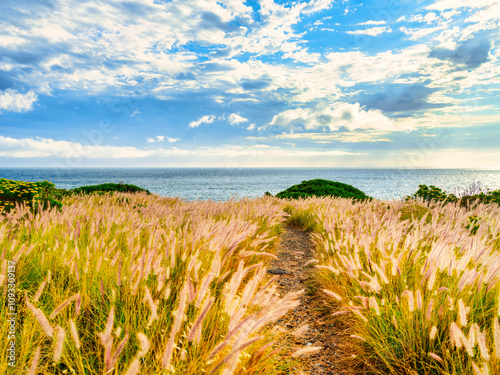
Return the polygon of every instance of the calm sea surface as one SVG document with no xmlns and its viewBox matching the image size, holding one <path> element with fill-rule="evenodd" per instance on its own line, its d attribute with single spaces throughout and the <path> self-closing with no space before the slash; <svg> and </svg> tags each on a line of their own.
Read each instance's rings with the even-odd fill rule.
<svg viewBox="0 0 500 375">
<path fill-rule="evenodd" d="M 319 178 L 337 181 L 353 185 L 374 198 L 383 199 L 400 198 L 415 192 L 420 184 L 434 185 L 449 191 L 456 187 L 465 187 L 479 180 L 486 187 L 500 189 L 500 170 L 442 169 L 341 169 L 297 168 L 132 168 L 98 168 L 56 169 L 0 168 L 0 178 L 28 181 L 36 181 L 47 180 L 55 183 L 58 188 L 72 188 L 80 186 L 112 182 L 117 183 L 121 182 L 138 185 L 162 196 L 176 196 L 190 200 L 226 200 L 232 197 L 253 197 L 262 196 L 265 191 L 275 194 L 304 180 Z"/>
</svg>

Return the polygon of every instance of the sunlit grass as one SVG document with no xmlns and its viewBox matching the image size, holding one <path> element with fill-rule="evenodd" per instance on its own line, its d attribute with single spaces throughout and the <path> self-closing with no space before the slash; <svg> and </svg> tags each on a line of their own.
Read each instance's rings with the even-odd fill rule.
<svg viewBox="0 0 500 375">
<path fill-rule="evenodd" d="M 16 262 L 17 314 L 16 374 L 28 369 L 28 373 L 125 374 L 145 373 L 150 374 L 232 374 L 281 373 L 283 366 L 271 354 L 272 346 L 262 348 L 262 344 L 271 340 L 263 328 L 297 304 L 296 295 L 278 297 L 275 283 L 268 284 L 264 263 L 270 260 L 285 214 L 278 199 L 270 198 L 217 203 L 209 201 L 188 203 L 179 199 L 140 194 L 122 194 L 96 196 L 75 196 L 64 198 L 62 210 L 41 211 L 35 214 L 23 206 L 0 215 L 0 244 L 2 259 L 0 282 L 6 286 L 8 260 Z M 0 293 L 0 315 L 6 316 L 6 293 Z M 4 354 L 0 360 L 0 373 L 10 370 Z M 7 340 L 0 340 L 0 351 L 6 352 Z M 2 318 L 1 329 L 6 333 L 8 322 Z"/>
<path fill-rule="evenodd" d="M 356 359 L 371 364 L 378 362 L 383 367 L 374 368 L 374 372 L 389 374 L 500 374 L 500 331 L 499 327 L 500 305 L 500 207 L 496 205 L 479 205 L 472 210 L 461 207 L 457 204 L 434 204 L 419 202 L 354 202 L 344 199 L 309 199 L 295 203 L 295 210 L 313 211 L 324 229 L 313 234 L 316 243 L 318 276 L 321 285 L 328 297 L 341 302 L 341 310 L 332 312 L 341 319 L 347 319 L 352 333 L 352 347 L 357 355 Z"/>
</svg>

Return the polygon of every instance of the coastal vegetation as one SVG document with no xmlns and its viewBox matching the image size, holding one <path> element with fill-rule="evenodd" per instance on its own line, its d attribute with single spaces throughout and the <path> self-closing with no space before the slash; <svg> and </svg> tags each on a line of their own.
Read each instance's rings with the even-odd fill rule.
<svg viewBox="0 0 500 375">
<path fill-rule="evenodd" d="M 47 181 L 37 182 L 30 182 L 11 180 L 0 178 L 0 210 L 7 211 L 12 209 L 19 205 L 23 204 L 35 211 L 52 207 L 62 208 L 61 200 L 62 194 L 53 183 Z"/>
<path fill-rule="evenodd" d="M 134 193 L 141 192 L 145 192 L 146 194 L 150 194 L 149 190 L 142 188 L 132 184 L 116 183 L 107 183 L 103 184 L 84 186 L 72 189 L 65 191 L 65 194 L 103 194 L 113 192 Z"/>
<path fill-rule="evenodd" d="M 312 179 L 314 180 L 303 181 L 299 184 L 295 185 L 275 195 L 279 198 L 291 198 L 295 199 L 313 197 L 327 197 L 350 198 L 357 200 L 371 199 L 367 195 L 358 189 L 350 185 L 339 182 L 320 179 Z"/>
<path fill-rule="evenodd" d="M 327 313 L 335 320 L 325 328 L 344 340 L 338 355 L 362 373 L 385 374 L 470 374 L 483 375 L 500 373 L 500 209 L 497 190 L 450 195 L 437 187 L 421 185 L 417 192 L 404 201 L 370 200 L 364 193 L 324 180 L 305 181 L 301 189 L 291 190 L 284 200 L 281 195 L 221 202 L 201 201 L 187 202 L 177 198 L 160 197 L 145 191 L 117 192 L 88 188 L 72 193 L 62 192 L 48 182 L 32 183 L 1 180 L 0 235 L 1 260 L 0 279 L 0 314 L 6 316 L 12 298 L 16 311 L 16 367 L 29 373 L 126 374 L 150 373 L 167 374 L 293 374 L 298 360 L 286 344 L 286 332 L 271 330 L 271 324 L 298 305 L 299 293 L 277 295 L 277 276 L 266 274 L 267 263 L 275 257 L 275 247 L 286 224 L 308 231 L 314 243 L 315 260 L 310 263 L 309 293 L 328 300 Z M 328 191 L 327 186 L 349 197 L 318 197 L 315 193 Z M 0 373 L 10 373 L 5 355 L 0 361 Z M 0 328 L 6 333 L 10 323 L 3 319 Z M 15 286 L 14 297 L 8 297 L 12 279 Z M 6 353 L 8 340 L 2 340 L 0 350 Z M 313 195 L 305 198 L 293 193 Z M 59 197 L 60 205 L 51 202 Z"/>
<path fill-rule="evenodd" d="M 383 374 L 500 374 L 500 207 L 495 204 L 476 204 L 468 209 L 455 202 L 435 201 L 379 202 L 352 202 L 346 199 L 308 199 L 294 203 L 296 212 L 310 212 L 316 219 L 316 229 L 312 235 L 316 244 L 317 264 L 316 279 L 320 289 L 332 300 L 331 313 L 348 327 L 345 339 L 349 344 L 352 366 L 364 365 L 367 372 Z M 424 214 L 407 216 L 407 212 L 419 212 Z"/>
<path fill-rule="evenodd" d="M 265 263 L 274 257 L 272 252 L 285 216 L 279 201 L 272 199 L 188 203 L 176 198 L 164 198 L 142 192 L 99 195 L 82 195 L 63 197 L 63 210 L 53 208 L 34 213 L 24 204 L 0 216 L 0 246 L 3 250 L 0 277 L 2 285 L 15 281 L 15 307 L 17 311 L 17 369 L 28 368 L 27 373 L 128 374 L 146 373 L 211 374 L 273 374 L 282 372 L 288 364 L 278 362 L 276 356 L 269 357 L 273 350 L 270 336 L 266 334 L 265 327 L 297 304 L 298 295 L 276 296 L 274 282 L 266 277 Z M 6 293 L 1 293 L 0 314 L 7 317 Z M 1 356 L 0 373 L 9 373 L 5 356 Z M 4 318 L 0 324 L 2 332 L 7 332 L 9 323 Z M 8 340 L 1 340 L 0 348 L 5 354 Z M 6 270 L 15 263 L 15 274 Z"/>
<path fill-rule="evenodd" d="M 421 199 L 425 201 L 434 201 L 447 203 L 448 202 L 458 202 L 461 206 L 468 207 L 473 204 L 484 203 L 495 203 L 500 205 L 500 189 L 496 190 L 490 190 L 482 188 L 474 184 L 469 187 L 462 190 L 459 190 L 457 194 L 447 192 L 435 186 L 419 185 L 419 189 L 413 195 L 406 198 L 407 200 L 412 199 Z"/>
</svg>

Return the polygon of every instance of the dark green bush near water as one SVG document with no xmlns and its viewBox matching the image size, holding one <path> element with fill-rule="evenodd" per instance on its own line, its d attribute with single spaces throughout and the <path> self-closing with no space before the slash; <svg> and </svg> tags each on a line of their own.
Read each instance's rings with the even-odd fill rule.
<svg viewBox="0 0 500 375">
<path fill-rule="evenodd" d="M 277 194 L 276 197 L 281 198 L 292 198 L 296 199 L 300 198 L 317 197 L 328 197 L 351 198 L 357 200 L 371 199 L 370 197 L 358 189 L 350 185 L 343 183 L 321 179 L 314 179 L 312 180 L 304 181 L 300 184 L 295 185 Z"/>
<path fill-rule="evenodd" d="M 150 194 L 149 190 L 141 188 L 135 185 L 130 184 L 116 183 L 104 183 L 106 184 L 84 186 L 68 190 L 66 194 L 72 195 L 73 194 L 103 194 L 111 192 L 126 192 L 130 193 L 145 192 L 148 194 Z"/>
</svg>

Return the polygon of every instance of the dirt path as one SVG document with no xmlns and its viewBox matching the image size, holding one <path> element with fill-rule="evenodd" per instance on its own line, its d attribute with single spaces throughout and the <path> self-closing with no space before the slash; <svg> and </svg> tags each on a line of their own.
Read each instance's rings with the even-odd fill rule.
<svg viewBox="0 0 500 375">
<path fill-rule="evenodd" d="M 306 292 L 301 298 L 301 304 L 276 322 L 275 328 L 288 334 L 294 351 L 306 348 L 311 352 L 298 356 L 303 366 L 295 374 L 309 374 L 313 375 L 332 374 L 340 375 L 345 373 L 336 365 L 337 357 L 338 336 L 333 333 L 328 321 L 332 313 L 326 307 L 326 301 L 318 293 L 312 296 Z M 272 261 L 268 268 L 268 273 L 279 275 L 279 291 L 281 295 L 307 288 L 307 283 L 310 282 L 309 273 L 313 268 L 303 266 L 309 261 L 313 259 L 314 246 L 308 234 L 298 229 L 286 226 L 284 234 L 282 233 L 278 247 L 278 259 Z"/>
</svg>

